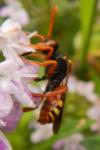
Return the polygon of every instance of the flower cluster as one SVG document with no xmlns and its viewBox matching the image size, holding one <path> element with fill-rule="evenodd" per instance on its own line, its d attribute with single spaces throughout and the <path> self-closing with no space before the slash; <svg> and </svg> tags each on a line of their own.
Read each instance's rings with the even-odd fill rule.
<svg viewBox="0 0 100 150">
<path fill-rule="evenodd" d="M 77 133 L 73 135 L 68 138 L 63 139 L 58 141 L 53 145 L 53 149 L 56 150 L 62 150 L 60 149 L 67 150 L 86 150 L 85 147 L 84 148 L 81 144 L 81 142 L 84 138 L 84 137 L 81 133 Z"/>
<path fill-rule="evenodd" d="M 15 1 L 11 0 L 4 0 L 5 4 L 5 6 L 1 7 L 0 10 L 0 16 L 3 17 L 13 19 L 13 20 L 18 22 L 19 23 L 24 26 L 25 25 L 29 23 L 29 18 L 28 14 L 21 4 L 20 1 L 14 0 Z"/>
<path fill-rule="evenodd" d="M 11 131 L 15 128 L 19 121 L 22 115 L 23 111 L 22 112 L 22 107 L 26 106 L 28 107 L 32 107 L 32 108 L 36 107 L 34 101 L 34 97 L 32 97 L 32 91 L 33 91 L 31 83 L 37 75 L 38 70 L 39 66 L 35 64 L 33 65 L 26 62 L 22 59 L 21 54 L 28 52 L 35 52 L 35 49 L 34 49 L 29 46 L 30 42 L 30 38 L 29 40 L 30 35 L 28 35 L 22 30 L 20 25 L 16 22 L 9 19 L 8 18 L 0 27 L 0 53 L 3 57 L 2 56 L 2 61 L 0 61 L 0 131 L 0 149 L 5 150 L 11 150 L 11 147 L 2 132 L 3 131 Z M 35 34 L 36 32 L 32 33 Z"/>
</svg>

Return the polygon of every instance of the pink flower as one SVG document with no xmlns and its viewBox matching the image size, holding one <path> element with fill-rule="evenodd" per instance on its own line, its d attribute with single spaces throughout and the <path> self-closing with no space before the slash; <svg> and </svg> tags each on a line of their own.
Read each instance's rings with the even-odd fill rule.
<svg viewBox="0 0 100 150">
<path fill-rule="evenodd" d="M 32 69 L 32 71 L 28 68 L 24 66 L 24 70 L 22 66 L 21 70 L 20 67 L 17 65 L 16 64 L 13 59 L 8 59 L 4 61 L 0 63 L 0 126 L 1 128 L 5 128 L 7 130 L 11 130 L 16 127 L 17 123 L 19 120 L 21 116 L 22 110 L 21 105 L 24 105 L 32 107 L 36 107 L 34 100 L 35 99 L 31 96 L 31 92 L 28 86 L 29 86 L 31 79 L 35 78 L 33 72 L 36 73 L 34 67 L 34 72 Z M 28 81 L 27 79 L 28 77 Z M 17 106 L 17 110 L 16 108 Z"/>
<path fill-rule="evenodd" d="M 52 129 L 52 125 L 50 124 L 44 126 L 38 123 L 33 123 L 31 126 L 32 129 L 33 127 L 36 131 L 31 134 L 31 141 L 35 143 L 38 143 L 45 140 L 49 138 L 53 135 Z"/>
<path fill-rule="evenodd" d="M 91 127 L 92 132 L 93 131 L 97 131 L 100 132 L 100 104 L 99 100 L 95 102 L 92 106 L 92 108 L 91 106 L 87 112 L 88 117 L 96 121 Z"/>
<path fill-rule="evenodd" d="M 86 150 L 80 143 L 84 138 L 82 134 L 78 133 L 75 134 L 65 139 L 60 140 L 56 142 L 53 146 L 53 149 L 56 150 Z"/>
<path fill-rule="evenodd" d="M 8 20 L 3 23 L 0 28 L 0 49 L 2 52 L 5 58 L 5 61 L 1 62 L 0 65 L 0 87 L 3 92 L 5 92 L 10 95 L 11 100 L 12 99 L 11 95 L 13 94 L 17 100 L 23 104 L 29 105 L 30 106 L 34 106 L 34 102 L 32 100 L 31 92 L 29 91 L 28 86 L 29 83 L 28 80 L 32 81 L 35 76 L 36 78 L 36 74 L 38 66 L 33 66 L 25 63 L 19 56 L 21 53 L 26 52 L 30 52 L 30 51 L 34 52 L 34 49 L 26 46 L 26 44 L 30 42 L 29 39 L 29 37 L 22 31 L 21 27 L 18 23 L 8 19 Z M 22 45 L 19 44 L 21 43 Z M 25 47 L 24 45 L 25 42 Z"/>
<path fill-rule="evenodd" d="M 69 87 L 69 91 L 71 92 L 75 92 L 82 96 L 86 97 L 86 99 L 92 102 L 95 102 L 98 98 L 98 97 L 94 91 L 94 83 L 92 82 L 84 82 L 80 80 L 79 80 L 73 76 L 72 75 L 69 79 L 69 83 L 68 81 Z"/>
<path fill-rule="evenodd" d="M 0 11 L 0 16 L 3 17 L 9 17 L 9 18 L 14 20 L 21 24 L 21 25 L 25 25 L 29 23 L 29 17 L 27 13 L 23 7 L 22 7 L 21 3 L 17 1 L 12 1 L 14 2 L 10 1 L 6 1 L 7 5 L 6 3 L 6 6 L 2 7 Z"/>
<path fill-rule="evenodd" d="M 0 27 L 0 50 L 1 50 L 3 54 L 6 59 L 13 58 L 16 62 L 17 64 L 22 62 L 19 57 L 18 55 L 23 54 L 25 52 L 34 52 L 36 51 L 32 48 L 28 46 L 27 46 L 30 42 L 29 38 L 23 30 L 22 32 L 21 26 L 16 22 L 9 19 L 5 21 Z"/>
<path fill-rule="evenodd" d="M 12 150 L 12 148 L 8 141 L 5 137 L 1 131 L 0 134 L 0 150 Z"/>
<path fill-rule="evenodd" d="M 13 104 L 12 100 L 10 96 L 7 92 L 4 92 L 4 91 L 0 89 L 0 118 L 3 118 L 4 117 L 8 115 L 12 109 L 13 108 Z M 2 124 L 1 119 L 0 120 L 0 127 Z"/>
<path fill-rule="evenodd" d="M 34 108 L 34 103 L 31 99 L 31 94 L 29 90 L 28 89 L 28 84 L 27 80 L 25 81 L 23 81 L 23 79 L 29 77 L 27 78 L 32 77 L 30 78 L 34 77 L 34 74 L 33 73 L 28 71 L 28 68 L 26 72 L 24 72 L 24 69 L 22 73 L 22 68 L 20 73 L 20 67 L 16 65 L 16 64 L 13 59 L 8 59 L 0 63 L 0 90 L 8 94 L 9 94 L 11 100 L 12 98 L 11 94 L 12 95 L 16 96 L 15 97 L 20 103 L 25 104 L 29 106 L 33 106 Z"/>
<path fill-rule="evenodd" d="M 15 129 L 18 123 L 19 122 L 22 115 L 22 109 L 20 103 L 19 103 L 16 101 L 14 101 L 13 108 L 9 114 L 5 117 L 2 118 L 3 121 L 5 125 L 0 128 L 6 131 L 11 131 Z"/>
<path fill-rule="evenodd" d="M 35 33 L 33 33 L 28 36 L 27 35 L 23 30 L 22 32 L 21 26 L 17 23 L 9 19 L 3 23 L 0 27 L 0 50 L 4 56 L 4 60 L 0 63 L 0 129 L 3 131 L 11 131 L 16 128 L 17 125 L 22 115 L 22 107 L 27 106 L 25 107 L 30 107 L 35 108 L 40 104 L 41 100 L 41 98 L 37 98 L 32 96 L 32 93 L 35 91 L 32 85 L 32 81 L 37 77 L 37 74 L 39 66 L 37 65 L 30 65 L 30 63 L 23 61 L 25 60 L 20 57 L 20 55 L 26 52 L 35 52 L 35 50 L 29 46 L 30 42 L 30 37 Z M 11 147 L 7 143 L 2 140 L 1 139 L 0 147 L 3 150 L 11 150 Z M 1 134 L 0 137 L 1 138 Z"/>
</svg>

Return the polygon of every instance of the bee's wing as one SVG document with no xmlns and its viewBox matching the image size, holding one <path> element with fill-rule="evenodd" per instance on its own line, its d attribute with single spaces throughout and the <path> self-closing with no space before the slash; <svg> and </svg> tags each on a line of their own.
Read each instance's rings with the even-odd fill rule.
<svg viewBox="0 0 100 150">
<path fill-rule="evenodd" d="M 53 124 L 53 132 L 56 133 L 57 133 L 61 125 L 63 113 L 65 102 L 66 97 L 66 93 L 65 93 L 61 96 L 61 100 L 63 101 L 63 106 L 64 107 L 60 108 L 60 112 L 59 116 L 56 116 L 55 122 Z"/>
<path fill-rule="evenodd" d="M 61 125 L 63 113 L 64 108 L 65 104 L 66 97 L 66 93 L 63 93 L 60 98 L 63 102 L 63 105 L 60 109 L 60 114 L 57 116 L 56 117 L 55 122 L 53 124 L 53 129 L 54 133 L 57 133 Z M 62 86 L 67 86 L 67 82 L 68 78 L 67 75 L 62 82 L 61 85 Z"/>
<path fill-rule="evenodd" d="M 61 95 L 61 99 L 63 102 L 63 107 L 60 108 L 60 112 L 59 116 L 57 116 L 54 123 L 53 124 L 53 129 L 54 133 L 57 133 L 61 125 L 63 113 L 65 104 L 66 97 L 66 93 L 65 93 Z M 69 60 L 68 59 L 67 64 L 68 65 L 66 77 L 64 79 L 61 83 L 62 84 L 60 85 L 67 86 L 69 75 L 69 74 L 71 71 L 71 61 Z"/>
</svg>

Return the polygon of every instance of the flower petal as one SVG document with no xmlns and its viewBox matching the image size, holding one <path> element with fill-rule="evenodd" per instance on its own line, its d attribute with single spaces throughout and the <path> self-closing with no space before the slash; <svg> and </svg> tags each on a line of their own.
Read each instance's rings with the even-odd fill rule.
<svg viewBox="0 0 100 150">
<path fill-rule="evenodd" d="M 13 107 L 13 102 L 9 94 L 5 92 L 0 89 L 0 118 L 7 116 L 10 112 Z"/>
<path fill-rule="evenodd" d="M 19 82 L 16 82 L 16 86 L 18 89 L 15 94 L 16 100 L 19 100 L 17 101 L 24 105 L 30 106 L 31 107 L 35 107 L 34 101 L 32 101 L 32 97 L 30 92 L 26 83 L 22 83 L 19 79 Z"/>
<path fill-rule="evenodd" d="M 7 75 L 11 74 L 10 75 L 14 72 L 15 72 L 17 68 L 18 68 L 16 64 L 15 64 L 13 59 L 8 59 L 2 62 L 0 62 L 0 75 L 2 76 Z"/>
<path fill-rule="evenodd" d="M 20 104 L 16 101 L 14 101 L 14 106 L 12 110 L 9 115 L 4 118 L 3 119 L 3 120 L 5 124 L 6 125 L 2 128 L 7 131 L 11 131 L 15 129 L 22 115 L 22 109 Z"/>
<path fill-rule="evenodd" d="M 8 141 L 5 137 L 1 131 L 0 134 L 0 150 L 12 150 L 11 146 Z"/>
<path fill-rule="evenodd" d="M 16 64 L 20 67 L 23 66 L 24 63 L 23 62 L 21 58 L 19 57 L 14 49 L 11 48 L 13 47 L 8 47 L 8 46 L 4 48 L 3 51 L 3 56 L 7 59 L 13 59 L 14 60 L 14 64 Z"/>
<path fill-rule="evenodd" d="M 0 28 L 2 32 L 7 33 L 9 33 L 16 30 L 21 30 L 21 26 L 16 22 L 10 19 L 7 19 L 1 26 Z"/>
<path fill-rule="evenodd" d="M 36 131 L 31 134 L 31 141 L 37 143 L 38 143 L 45 140 L 46 139 L 50 138 L 53 134 L 52 129 L 52 125 L 50 124 L 44 125 L 46 126 L 41 125 L 38 123 L 35 124 L 34 122 L 33 127 L 34 128 L 36 128 Z"/>
</svg>

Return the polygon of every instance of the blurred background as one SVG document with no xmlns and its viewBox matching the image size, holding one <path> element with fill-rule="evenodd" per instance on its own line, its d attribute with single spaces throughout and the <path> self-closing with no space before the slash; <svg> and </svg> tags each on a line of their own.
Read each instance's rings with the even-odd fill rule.
<svg viewBox="0 0 100 150">
<path fill-rule="evenodd" d="M 18 21 L 22 25 L 23 29 L 32 32 L 36 30 L 43 35 L 47 35 L 49 26 L 50 17 L 50 13 L 53 6 L 57 5 L 59 9 L 55 19 L 54 29 L 52 35 L 53 38 L 59 41 L 60 46 L 59 51 L 65 55 L 72 60 L 72 72 L 70 76 L 68 85 L 69 87 L 69 91 L 67 95 L 64 111 L 62 124 L 59 133 L 53 136 L 51 130 L 51 125 L 41 126 L 36 121 L 37 111 L 32 113 L 28 113 L 24 115 L 18 127 L 14 132 L 6 134 L 12 145 L 14 150 L 52 150 L 50 149 L 57 150 L 100 150 L 100 87 L 100 1 L 94 0 L 32 0 L 0 0 L 0 24 L 8 18 Z"/>
</svg>

